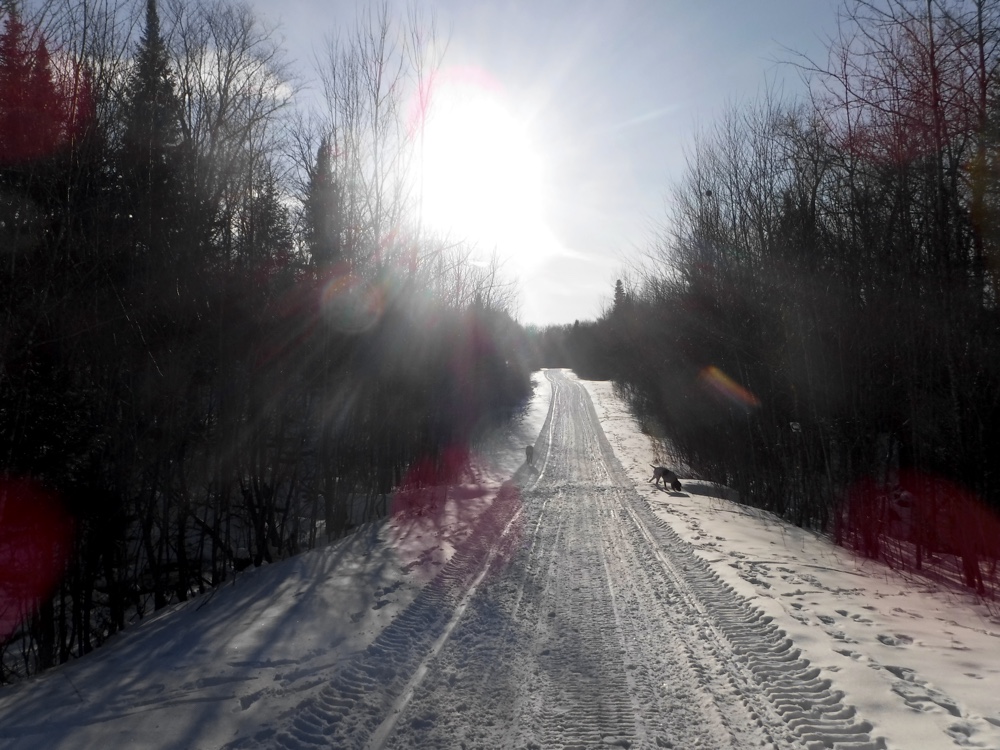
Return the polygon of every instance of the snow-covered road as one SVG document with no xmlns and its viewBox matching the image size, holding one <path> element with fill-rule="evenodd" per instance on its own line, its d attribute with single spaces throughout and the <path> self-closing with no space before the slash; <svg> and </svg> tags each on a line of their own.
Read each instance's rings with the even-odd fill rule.
<svg viewBox="0 0 1000 750">
<path fill-rule="evenodd" d="M 804 739 L 827 748 L 837 741 L 851 742 L 850 748 L 876 747 L 867 734 L 871 726 L 858 720 L 800 656 L 782 632 L 719 580 L 650 509 L 621 467 L 603 433 L 588 394 L 580 383 L 550 370 L 552 393 L 549 413 L 535 447 L 535 467 L 523 466 L 480 521 L 487 533 L 473 534 L 422 593 L 323 687 L 286 714 L 287 721 L 229 747 L 335 748 L 699 748 L 802 747 Z"/>
</svg>

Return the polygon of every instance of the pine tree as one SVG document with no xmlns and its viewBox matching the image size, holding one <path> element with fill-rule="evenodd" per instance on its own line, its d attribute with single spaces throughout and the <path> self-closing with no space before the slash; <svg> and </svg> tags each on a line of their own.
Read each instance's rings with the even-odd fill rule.
<svg viewBox="0 0 1000 750">
<path fill-rule="evenodd" d="M 23 165 L 53 154 L 60 145 L 65 117 L 59 92 L 54 82 L 49 53 L 44 38 L 39 35 L 33 49 L 27 29 L 19 16 L 16 5 L 9 10 L 0 39 L 0 165 Z"/>
<path fill-rule="evenodd" d="M 29 144 L 30 133 L 26 117 L 29 105 L 29 82 L 31 75 L 31 59 L 25 27 L 19 16 L 16 6 L 12 6 L 8 13 L 0 39 L 0 165 L 17 163 L 23 160 L 23 155 Z"/>
<path fill-rule="evenodd" d="M 167 49 L 160 31 L 156 0 L 147 0 L 145 29 L 137 50 L 135 65 L 128 84 L 125 142 L 126 149 L 134 150 L 140 160 L 152 165 L 166 160 L 170 148 L 177 145 L 179 140 L 181 107 L 173 74 L 170 68 Z"/>
<path fill-rule="evenodd" d="M 318 150 L 316 164 L 311 175 L 307 194 L 304 204 L 305 243 L 313 264 L 319 268 L 325 268 L 344 260 L 343 231 L 343 196 L 333 168 L 332 151 L 328 140 L 324 139 Z"/>
<path fill-rule="evenodd" d="M 172 382 L 185 384 L 190 376 L 187 366 L 198 359 L 198 340 L 192 337 L 199 305 L 192 300 L 191 289 L 205 275 L 189 260 L 197 255 L 195 242 L 189 242 L 189 220 L 183 209 L 180 136 L 180 103 L 166 45 L 161 33 L 156 0 L 147 0 L 144 30 L 135 52 L 134 64 L 125 91 L 123 134 L 117 157 L 118 181 L 116 198 L 124 231 L 112 265 L 117 294 L 135 325 L 120 338 L 119 354 L 129 362 L 131 400 L 116 429 L 120 436 L 139 435 L 141 440 L 121 440 L 114 449 L 122 466 L 136 465 L 174 449 L 188 412 L 182 396 L 166 387 L 161 364 L 173 358 Z M 153 590 L 155 608 L 166 605 L 171 594 L 167 540 L 186 519 L 173 504 L 150 501 L 169 479 L 162 473 L 147 482 L 149 496 L 126 498 L 138 518 Z"/>
<path fill-rule="evenodd" d="M 259 273 L 273 274 L 290 269 L 294 247 L 294 234 L 287 209 L 282 203 L 279 185 L 272 171 L 263 170 L 257 187 L 253 190 L 241 212 L 238 252 L 245 264 Z"/>
<path fill-rule="evenodd" d="M 124 133 L 120 156 L 122 203 L 127 207 L 133 229 L 133 250 L 148 253 L 151 260 L 165 262 L 169 260 L 170 238 L 176 235 L 181 227 L 177 210 L 180 201 L 177 168 L 177 149 L 180 138 L 180 117 L 181 107 L 160 26 L 155 0 L 147 0 L 145 29 L 137 49 L 135 65 L 127 85 Z"/>
<path fill-rule="evenodd" d="M 615 282 L 614 299 L 614 312 L 621 312 L 627 304 L 628 298 L 621 280 L 620 279 Z"/>
<path fill-rule="evenodd" d="M 12 4 L 7 13 L 0 38 L 0 247 L 17 249 L 34 248 L 42 241 L 49 223 L 46 216 L 52 196 L 52 167 L 64 144 L 66 109 L 59 90 L 55 83 L 48 51 L 44 38 L 39 34 L 31 35 L 19 16 L 16 4 Z M 16 253 L 9 254 L 11 269 L 15 265 Z"/>
<path fill-rule="evenodd" d="M 32 62 L 28 89 L 30 120 L 29 125 L 34 144 L 34 151 L 31 155 L 36 158 L 54 154 L 62 143 L 66 119 L 65 103 L 54 81 L 50 55 L 44 37 L 40 36 L 32 54 Z"/>
</svg>

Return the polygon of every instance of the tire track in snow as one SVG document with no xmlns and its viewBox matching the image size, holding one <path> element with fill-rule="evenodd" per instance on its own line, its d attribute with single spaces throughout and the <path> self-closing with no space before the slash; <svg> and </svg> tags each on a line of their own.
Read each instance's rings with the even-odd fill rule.
<svg viewBox="0 0 1000 750">
<path fill-rule="evenodd" d="M 589 515 L 573 513 L 574 496 L 559 490 L 552 510 L 566 516 L 568 529 L 557 541 L 541 602 L 534 647 L 539 668 L 537 683 L 534 687 L 538 709 L 523 726 L 523 746 L 530 748 L 631 746 L 635 739 L 635 708 L 618 631 L 619 624 L 613 599 L 609 594 L 607 573 L 601 558 L 600 539 L 589 533 Z"/>
<path fill-rule="evenodd" d="M 544 585 L 539 591 L 533 640 L 529 650 L 535 657 L 535 680 L 527 686 L 532 710 L 522 715 L 514 747 L 538 748 L 631 747 L 635 740 L 635 707 L 618 632 L 619 624 L 604 562 L 601 537 L 592 533 L 594 502 L 581 502 L 598 482 L 606 481 L 607 473 L 588 456 L 587 433 L 579 423 L 579 394 L 554 385 L 553 391 L 562 406 L 554 415 L 559 434 L 558 459 L 548 481 L 541 484 L 535 494 L 550 499 L 549 517 L 561 519 L 561 532 L 546 551 Z"/>
</svg>

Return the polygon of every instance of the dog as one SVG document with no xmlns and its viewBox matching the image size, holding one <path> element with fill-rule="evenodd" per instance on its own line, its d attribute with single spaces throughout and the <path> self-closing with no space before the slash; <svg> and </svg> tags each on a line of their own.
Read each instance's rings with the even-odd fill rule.
<svg viewBox="0 0 1000 750">
<path fill-rule="evenodd" d="M 533 457 L 534 451 L 533 446 L 529 445 L 525 448 L 526 460 L 527 466 L 533 466 Z"/>
<path fill-rule="evenodd" d="M 653 481 L 657 487 L 662 479 L 665 490 L 668 485 L 675 491 L 678 492 L 682 491 L 682 486 L 676 474 L 671 470 L 665 467 L 651 465 L 653 469 L 653 476 L 648 481 Z"/>
</svg>

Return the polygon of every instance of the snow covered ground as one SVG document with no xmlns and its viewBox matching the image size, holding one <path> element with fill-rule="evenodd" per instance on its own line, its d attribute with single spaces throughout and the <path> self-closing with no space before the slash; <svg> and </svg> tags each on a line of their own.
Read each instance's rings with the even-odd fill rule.
<svg viewBox="0 0 1000 750">
<path fill-rule="evenodd" d="M 684 492 L 667 492 L 648 483 L 654 448 L 606 383 L 583 382 L 622 473 L 591 428 L 576 419 L 586 408 L 570 373 L 551 381 L 539 373 L 535 398 L 524 420 L 484 448 L 479 472 L 423 513 L 418 498 L 397 498 L 393 517 L 326 548 L 240 575 L 213 593 L 160 612 L 88 656 L 22 684 L 0 689 L 0 748 L 221 748 L 338 746 L 336 737 L 364 737 L 364 747 L 548 747 L 586 721 L 562 719 L 563 703 L 593 712 L 595 726 L 620 726 L 622 731 L 578 734 L 581 747 L 713 747 L 711 737 L 765 741 L 776 747 L 829 746 L 831 722 L 843 724 L 842 748 L 856 730 L 858 746 L 900 749 L 974 747 L 1000 749 L 1000 623 L 970 596 L 857 559 L 826 540 L 720 498 L 725 493 L 710 483 L 683 479 Z M 805 713 L 833 707 L 836 716 L 814 731 Z M 684 718 L 692 694 L 710 705 L 703 717 Z M 599 576 L 573 558 L 578 547 L 604 566 Z M 567 424 L 557 425 L 550 399 L 559 392 Z M 726 617 L 749 614 L 753 631 L 725 624 Z M 523 445 L 535 443 L 537 468 L 525 467 Z M 714 576 L 723 581 L 718 600 L 703 597 Z M 647 570 L 633 582 L 621 580 L 639 561 Z M 765 649 L 746 639 L 756 632 L 775 642 Z M 670 574 L 703 581 L 671 587 Z M 685 612 L 702 613 L 705 623 L 693 623 Z M 761 726 L 741 727 L 744 712 Z"/>
</svg>

